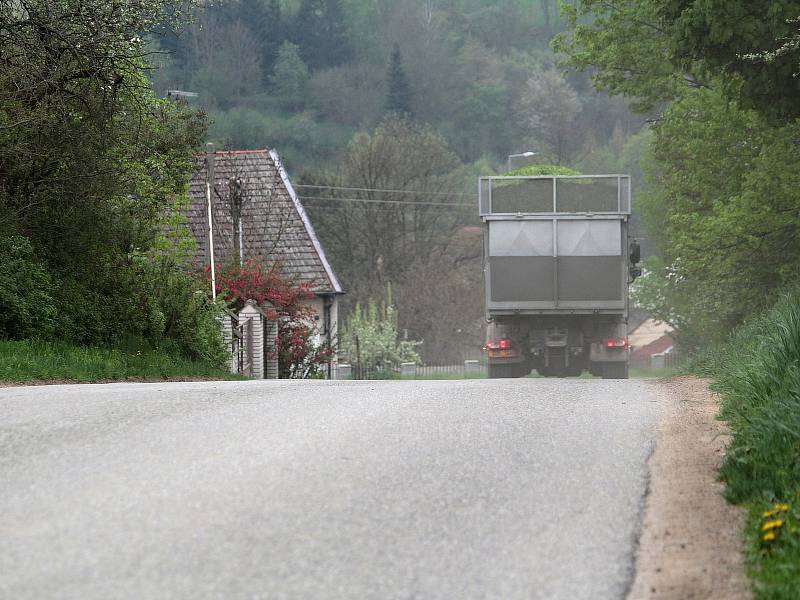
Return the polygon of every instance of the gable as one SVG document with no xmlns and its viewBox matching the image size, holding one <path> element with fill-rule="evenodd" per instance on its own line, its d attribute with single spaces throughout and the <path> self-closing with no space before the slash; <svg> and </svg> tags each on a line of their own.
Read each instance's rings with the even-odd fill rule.
<svg viewBox="0 0 800 600">
<path fill-rule="evenodd" d="M 305 211 L 295 193 L 278 155 L 273 150 L 214 152 L 214 186 L 212 194 L 214 247 L 215 263 L 221 266 L 239 263 L 239 252 L 234 227 L 234 214 L 237 201 L 241 203 L 242 254 L 245 260 L 253 258 L 267 264 L 278 262 L 287 275 L 300 281 L 310 283 L 316 293 L 343 293 L 340 284 L 328 261 Z M 207 208 L 205 155 L 196 157 L 196 168 L 189 187 L 188 225 L 197 242 L 196 263 L 208 265 L 208 213 Z"/>
</svg>

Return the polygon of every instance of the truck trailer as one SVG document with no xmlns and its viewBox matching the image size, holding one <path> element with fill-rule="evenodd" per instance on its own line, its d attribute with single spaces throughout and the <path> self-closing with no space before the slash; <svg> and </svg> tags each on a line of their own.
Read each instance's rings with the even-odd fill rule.
<svg viewBox="0 0 800 600">
<path fill-rule="evenodd" d="M 490 378 L 523 377 L 535 370 L 542 376 L 577 376 L 586 371 L 605 378 L 627 378 L 629 354 L 627 331 L 629 283 L 639 274 L 639 245 L 628 238 L 631 197 L 630 177 L 626 175 L 594 175 L 590 176 L 504 176 L 482 177 L 479 182 L 479 205 L 484 235 L 484 273 L 486 301 L 488 372 Z"/>
</svg>

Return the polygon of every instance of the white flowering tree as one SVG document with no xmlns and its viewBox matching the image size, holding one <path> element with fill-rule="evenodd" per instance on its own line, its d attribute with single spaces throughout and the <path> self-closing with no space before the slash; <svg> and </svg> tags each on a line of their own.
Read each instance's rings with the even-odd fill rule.
<svg viewBox="0 0 800 600">
<path fill-rule="evenodd" d="M 347 353 L 351 361 L 384 369 L 396 368 L 403 362 L 420 362 L 416 349 L 422 342 L 402 339 L 398 330 L 397 309 L 391 304 L 391 294 L 389 294 L 389 301 L 379 304 L 371 299 L 365 308 L 357 304 L 354 312 L 348 322 L 342 337 L 342 350 Z"/>
</svg>

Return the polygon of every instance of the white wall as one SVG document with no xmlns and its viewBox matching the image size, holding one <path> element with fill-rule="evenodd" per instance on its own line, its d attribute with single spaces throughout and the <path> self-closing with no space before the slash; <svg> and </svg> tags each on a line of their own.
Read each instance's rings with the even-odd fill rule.
<svg viewBox="0 0 800 600">
<path fill-rule="evenodd" d="M 311 307 L 315 316 L 313 324 L 320 336 L 321 341 L 325 342 L 324 335 L 324 299 L 321 295 L 305 302 L 306 305 Z M 338 313 L 339 296 L 333 296 L 331 310 L 331 334 L 335 350 L 339 332 Z M 337 361 L 337 358 L 334 354 L 333 361 L 334 365 Z"/>
</svg>

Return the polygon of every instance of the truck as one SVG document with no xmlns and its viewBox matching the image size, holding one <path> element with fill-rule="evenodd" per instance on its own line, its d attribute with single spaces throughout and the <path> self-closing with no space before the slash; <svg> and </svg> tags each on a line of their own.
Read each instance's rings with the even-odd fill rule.
<svg viewBox="0 0 800 600">
<path fill-rule="evenodd" d="M 627 337 L 628 289 L 632 280 L 641 273 L 639 244 L 627 236 L 631 209 L 631 183 L 628 175 L 582 175 L 578 176 L 502 176 L 481 177 L 479 181 L 479 209 L 482 222 L 484 245 L 483 259 L 487 328 L 486 350 L 489 378 L 524 377 L 534 370 L 544 377 L 578 376 L 585 372 L 605 378 L 627 379 L 630 350 Z"/>
</svg>

